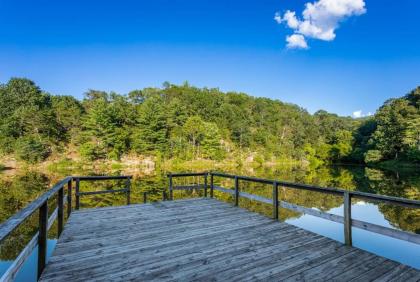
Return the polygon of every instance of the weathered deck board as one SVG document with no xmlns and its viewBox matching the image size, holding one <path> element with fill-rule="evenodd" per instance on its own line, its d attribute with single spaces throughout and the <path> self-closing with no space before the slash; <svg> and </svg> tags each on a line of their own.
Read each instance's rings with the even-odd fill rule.
<svg viewBox="0 0 420 282">
<path fill-rule="evenodd" d="M 82 210 L 72 213 L 53 254 L 42 276 L 40 281 L 97 281 L 158 280 L 173 281 L 210 280 L 215 281 L 272 280 L 309 280 L 364 281 L 376 279 L 380 281 L 420 281 L 420 271 L 358 249 L 345 246 L 338 242 L 284 223 L 277 222 L 261 215 L 247 211 L 213 199 L 191 199 L 150 204 Z"/>
</svg>

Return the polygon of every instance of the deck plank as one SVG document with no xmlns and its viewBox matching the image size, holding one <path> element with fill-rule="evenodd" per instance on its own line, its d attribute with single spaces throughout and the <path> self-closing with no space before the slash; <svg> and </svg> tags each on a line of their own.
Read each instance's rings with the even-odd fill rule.
<svg viewBox="0 0 420 282">
<path fill-rule="evenodd" d="M 286 280 L 290 281 L 305 280 L 361 281 L 365 280 L 392 281 L 417 281 L 420 275 L 420 271 L 355 248 L 345 246 L 338 242 L 285 223 L 281 223 L 255 213 L 212 199 L 195 198 L 191 199 L 137 205 L 80 210 L 73 213 L 70 217 L 42 276 L 40 281 L 125 281 L 130 280 L 189 281 L 203 281 Z"/>
</svg>

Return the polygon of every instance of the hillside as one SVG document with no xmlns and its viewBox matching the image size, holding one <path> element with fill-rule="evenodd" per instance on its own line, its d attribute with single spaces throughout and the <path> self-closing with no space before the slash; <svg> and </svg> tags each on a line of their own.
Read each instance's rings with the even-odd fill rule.
<svg viewBox="0 0 420 282">
<path fill-rule="evenodd" d="M 0 87 L 0 151 L 2 155 L 10 155 L 30 163 L 40 162 L 52 156 L 62 155 L 79 157 L 88 161 L 101 160 L 118 160 L 127 155 L 155 156 L 159 159 L 178 159 L 183 160 L 206 159 L 220 161 L 230 157 L 243 160 L 247 157 L 258 163 L 289 160 L 308 162 L 312 164 L 352 162 L 371 163 L 394 159 L 407 161 L 411 163 L 420 162 L 420 87 L 403 97 L 385 102 L 373 118 L 354 119 L 320 111 L 312 115 L 298 106 L 266 98 L 257 98 L 242 93 L 230 92 L 224 93 L 215 88 L 197 88 L 187 84 L 181 85 L 164 84 L 162 88 L 148 88 L 132 91 L 125 95 L 94 90 L 88 90 L 82 102 L 70 96 L 52 95 L 44 92 L 33 82 L 27 79 L 14 78 Z"/>
</svg>

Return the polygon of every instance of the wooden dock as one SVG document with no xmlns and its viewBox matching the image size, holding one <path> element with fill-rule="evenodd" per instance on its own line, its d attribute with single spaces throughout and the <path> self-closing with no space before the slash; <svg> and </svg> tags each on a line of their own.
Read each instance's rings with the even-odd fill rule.
<svg viewBox="0 0 420 282">
<path fill-rule="evenodd" d="M 73 211 L 59 239 L 53 254 L 41 276 L 41 281 L 125 281 L 129 280 L 142 281 L 156 280 L 163 281 L 253 281 L 257 280 L 276 281 L 312 280 L 359 281 L 420 281 L 420 271 L 412 268 L 310 232 L 214 199 L 206 198 L 192 199 L 160 202 L 154 203 Z"/>
</svg>

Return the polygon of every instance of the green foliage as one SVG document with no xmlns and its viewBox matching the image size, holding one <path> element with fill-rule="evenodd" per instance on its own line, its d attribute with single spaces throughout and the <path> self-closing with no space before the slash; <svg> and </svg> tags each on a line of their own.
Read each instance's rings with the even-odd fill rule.
<svg viewBox="0 0 420 282">
<path fill-rule="evenodd" d="M 370 163 L 376 163 L 382 160 L 383 159 L 383 155 L 382 155 L 381 151 L 377 150 L 370 150 L 366 152 L 364 161 L 369 164 Z"/>
<path fill-rule="evenodd" d="M 82 125 L 83 135 L 88 142 L 81 152 L 86 158 L 101 158 L 106 157 L 119 160 L 123 153 L 127 151 L 130 145 L 130 127 L 134 124 L 133 121 L 135 117 L 135 110 L 133 105 L 127 101 L 126 97 L 112 93 L 108 93 L 91 90 L 86 94 L 86 98 L 83 102 L 87 113 L 84 115 Z"/>
<path fill-rule="evenodd" d="M 48 156 L 50 152 L 48 146 L 41 141 L 34 137 L 30 136 L 26 136 L 18 139 L 15 145 L 15 152 L 18 159 L 26 161 L 30 163 L 34 163 L 39 162 L 45 160 Z"/>
<path fill-rule="evenodd" d="M 203 153 L 203 157 L 215 160 L 220 160 L 224 158 L 225 154 L 224 148 L 222 146 L 221 142 L 222 138 L 218 128 L 216 124 L 211 122 L 204 122 L 204 134 L 203 139 L 201 143 Z"/>
<path fill-rule="evenodd" d="M 76 134 L 81 125 L 81 118 L 84 113 L 84 109 L 81 103 L 72 96 L 51 96 L 52 104 L 52 108 L 56 116 L 56 120 L 59 127 L 61 133 L 67 141 L 71 139 L 72 135 Z"/>
<path fill-rule="evenodd" d="M 87 160 L 92 161 L 99 158 L 100 153 L 97 151 L 99 151 L 97 147 L 94 143 L 88 142 L 86 142 L 79 147 L 79 152 L 81 156 L 82 157 Z"/>
<path fill-rule="evenodd" d="M 186 83 L 179 85 L 165 83 L 163 88 L 147 88 L 131 91 L 127 96 L 89 89 L 81 103 L 71 96 L 53 96 L 44 92 L 30 80 L 14 78 L 0 87 L 0 155 L 13 154 L 31 162 L 41 161 L 51 152 L 65 152 L 66 147 L 76 148 L 82 157 L 88 160 L 105 159 L 119 160 L 123 155 L 132 152 L 145 155 L 153 155 L 163 159 L 174 158 L 185 160 L 201 159 L 222 160 L 229 157 L 242 164 L 239 159 L 257 151 L 266 160 L 284 159 L 293 160 L 305 160 L 315 166 L 326 163 L 359 162 L 375 162 L 392 159 L 419 162 L 420 142 L 420 86 L 402 98 L 388 100 L 373 117 L 358 119 L 343 117 L 320 110 L 313 115 L 298 106 L 266 98 L 255 98 L 242 93 L 230 92 L 224 93 L 214 88 L 196 88 Z M 31 151 L 35 154 L 33 158 L 25 158 Z"/>
<path fill-rule="evenodd" d="M 0 155 L 5 155 L 13 153 L 14 151 L 15 138 L 8 136 L 0 135 Z"/>
<path fill-rule="evenodd" d="M 388 100 L 384 104 L 378 111 L 372 120 L 370 119 L 360 126 L 357 132 L 355 146 L 352 154 L 354 158 L 359 158 L 364 153 L 365 157 L 364 160 L 368 163 L 391 160 L 406 162 L 407 160 L 413 162 L 420 162 L 419 156 L 420 146 L 420 106 L 419 102 L 420 92 L 420 87 L 417 88 L 402 98 Z"/>
<path fill-rule="evenodd" d="M 136 152 L 143 154 L 151 153 L 159 151 L 166 152 L 168 145 L 168 138 L 169 134 L 168 129 L 168 123 L 167 112 L 165 107 L 163 98 L 157 95 L 153 95 L 146 100 L 138 108 L 137 126 L 134 130 L 133 139 L 133 147 Z"/>
</svg>

